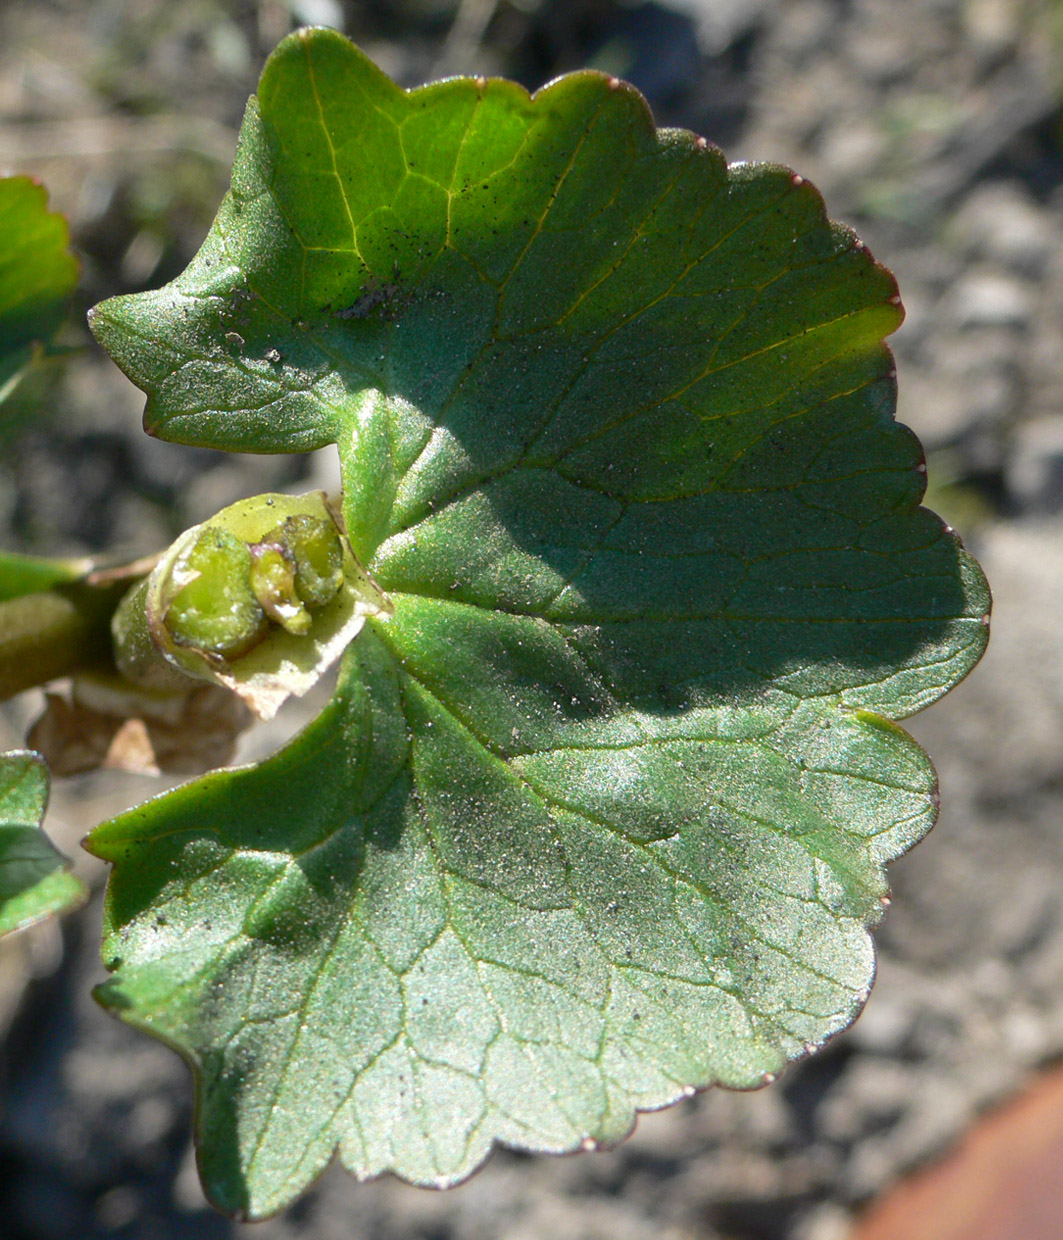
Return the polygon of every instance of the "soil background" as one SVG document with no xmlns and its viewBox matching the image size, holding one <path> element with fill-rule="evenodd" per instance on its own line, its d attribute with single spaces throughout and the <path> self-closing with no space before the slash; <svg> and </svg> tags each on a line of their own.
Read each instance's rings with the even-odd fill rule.
<svg viewBox="0 0 1063 1240">
<path fill-rule="evenodd" d="M 157 286 L 181 270 L 202 240 L 227 181 L 239 118 L 267 50 L 295 24 L 337 24 L 405 86 L 452 72 L 505 73 L 534 88 L 563 71 L 590 64 L 634 81 L 662 124 L 687 126 L 722 146 L 730 159 L 785 162 L 821 188 L 832 216 L 850 224 L 898 277 L 908 319 L 896 337 L 901 419 L 916 430 L 928 451 L 930 498 L 982 560 L 996 595 L 991 651 L 965 684 L 910 726 L 939 766 L 944 810 L 930 839 L 892 869 L 895 902 L 878 936 L 880 976 L 864 1016 L 822 1052 L 757 1094 L 708 1093 L 643 1119 L 617 1151 L 557 1159 L 500 1152 L 464 1187 L 438 1194 L 386 1179 L 363 1185 L 333 1168 L 301 1203 L 261 1225 L 232 1225 L 205 1206 L 193 1168 L 188 1072 L 172 1053 L 105 1016 L 88 995 L 98 979 L 99 899 L 79 917 L 16 936 L 0 948 L 0 1234 L 7 1240 L 238 1238 L 330 1240 L 848 1240 L 863 1209 L 907 1172 L 942 1155 L 978 1118 L 1063 1054 L 1063 443 L 1063 3 L 1059 0 L 698 0 L 623 4 L 608 0 L 85 0 L 0 1 L 0 168 L 39 175 L 71 222 L 84 276 L 65 339 L 74 351 L 23 385 L 0 438 L 0 543 L 40 552 L 151 551 L 227 502 L 262 489 L 331 485 L 333 457 L 233 457 L 158 443 L 140 432 L 141 397 L 88 342 L 82 311 L 105 295 Z M 145 777 L 98 775 L 59 784 L 46 825 L 69 853 L 90 824 L 160 787 Z M 305 719 L 313 704 L 289 709 L 245 744 L 244 754 L 266 753 Z M 36 704 L 20 699 L 0 714 L 0 746 L 17 744 Z M 83 855 L 77 865 L 100 888 L 104 875 Z M 1063 1188 L 1051 1233 L 1063 1236 Z"/>
</svg>

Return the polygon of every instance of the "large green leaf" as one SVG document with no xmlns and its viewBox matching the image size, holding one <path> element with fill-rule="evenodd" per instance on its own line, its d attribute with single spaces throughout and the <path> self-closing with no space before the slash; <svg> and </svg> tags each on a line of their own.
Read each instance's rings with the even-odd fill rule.
<svg viewBox="0 0 1063 1240">
<path fill-rule="evenodd" d="M 78 263 L 69 250 L 69 235 L 64 218 L 48 211 L 46 189 L 27 176 L 0 177 L 0 401 L 10 392 L 33 357 L 35 349 L 50 338 L 60 323 L 77 279 Z"/>
<path fill-rule="evenodd" d="M 419 1183 L 450 1183 L 472 1171 L 494 1142 L 562 1151 L 622 1138 L 639 1108 L 658 1107 L 710 1083 L 755 1086 L 847 1024 L 865 1000 L 874 970 L 869 934 L 887 891 L 882 867 L 929 829 L 936 806 L 933 768 L 893 720 L 934 701 L 971 668 L 986 642 L 987 589 L 977 567 L 939 520 L 918 507 L 924 484 L 919 444 L 894 421 L 894 364 L 882 339 L 901 319 L 894 282 L 849 231 L 827 221 L 818 193 L 783 167 L 726 165 L 719 152 L 686 132 L 656 130 L 638 93 L 597 73 L 570 75 L 531 97 L 511 82 L 455 80 L 404 93 L 337 34 L 310 30 L 286 40 L 270 59 L 246 116 L 229 195 L 199 256 L 172 286 L 98 307 L 94 331 L 148 396 L 148 429 L 183 442 L 262 452 L 339 443 L 350 541 L 394 604 L 394 616 L 369 620 L 346 657 L 334 702 L 300 738 L 258 769 L 214 774 L 100 827 L 91 847 L 115 864 L 108 895 L 105 1003 L 180 1049 L 197 1071 L 200 1160 L 208 1193 L 227 1210 L 256 1217 L 284 1205 L 338 1151 L 363 1177 L 390 1168 Z"/>
<path fill-rule="evenodd" d="M 83 883 L 65 868 L 66 864 L 40 828 L 48 795 L 48 776 L 46 766 L 37 754 L 16 751 L 0 754 L 0 935 L 22 928 L 49 915 L 70 910 L 84 902 L 87 893 Z"/>
</svg>

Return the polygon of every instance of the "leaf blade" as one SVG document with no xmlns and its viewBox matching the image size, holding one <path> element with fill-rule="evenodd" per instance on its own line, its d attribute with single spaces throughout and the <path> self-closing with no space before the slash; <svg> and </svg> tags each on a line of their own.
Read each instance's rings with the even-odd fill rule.
<svg viewBox="0 0 1063 1240">
<path fill-rule="evenodd" d="M 733 166 L 691 134 L 656 131 L 638 94 L 598 74 L 575 74 L 530 97 L 511 83 L 457 80 L 402 93 L 334 32 L 307 31 L 280 45 L 248 110 L 230 194 L 200 255 L 172 287 L 99 308 L 93 330 L 149 395 L 148 426 L 165 437 L 245 451 L 340 444 L 346 526 L 356 553 L 395 604 L 391 618 L 370 620 L 347 656 L 334 701 L 300 739 L 255 771 L 218 774 L 98 828 L 91 847 L 111 861 L 105 1002 L 179 1048 L 198 1073 L 201 1166 L 210 1196 L 230 1212 L 256 1218 L 283 1206 L 337 1150 L 360 1177 L 390 1169 L 418 1183 L 452 1183 L 472 1171 L 494 1142 L 552 1151 L 621 1139 L 641 1110 L 714 1083 L 753 1086 L 846 1025 L 865 1001 L 875 965 L 868 930 L 881 916 L 885 863 L 922 837 L 936 813 L 930 761 L 893 722 L 939 697 L 973 665 L 985 644 L 988 594 L 978 567 L 939 520 L 918 507 L 925 486 L 919 444 L 894 421 L 896 380 L 884 338 L 901 320 L 895 284 L 849 231 L 828 221 L 818 193 L 784 168 Z"/>
<path fill-rule="evenodd" d="M 283 756 L 284 782 L 268 769 L 217 774 L 168 796 L 165 816 L 138 809 L 95 832 L 89 846 L 116 864 L 108 897 L 106 950 L 124 958 L 102 995 L 122 1016 L 177 1045 L 197 1068 L 201 1161 L 211 1197 L 233 1213 L 257 1217 L 282 1206 L 339 1147 L 347 1166 L 363 1177 L 391 1168 L 420 1183 L 453 1182 L 472 1171 L 494 1140 L 555 1151 L 622 1138 L 640 1107 L 656 1107 L 712 1082 L 748 1088 L 850 1020 L 870 984 L 874 961 L 864 924 L 877 921 L 886 887 L 880 866 L 921 834 L 935 813 L 933 773 L 921 752 L 898 728 L 861 720 L 749 724 L 713 714 L 672 724 L 673 735 L 618 743 L 581 745 L 582 768 L 555 749 L 503 764 L 399 667 L 375 634 L 352 649 L 340 699 Z M 334 813 L 312 826 L 304 809 L 298 841 L 261 817 L 262 796 L 303 798 L 328 786 Z M 375 738 L 376 787 L 335 786 L 343 732 Z M 791 809 L 792 831 L 760 830 L 761 857 L 738 865 L 743 818 L 764 822 L 771 798 Z M 597 784 L 619 785 L 618 760 L 641 769 L 606 814 L 618 819 L 603 838 Z M 878 790 L 857 825 L 845 817 L 865 784 Z M 740 930 L 746 946 L 713 954 L 709 945 Z M 730 841 L 706 874 L 705 841 Z M 396 695 L 415 742 L 392 723 Z M 416 1137 L 424 1108 L 438 1117 L 430 1130 Z M 670 764 L 671 790 L 651 763 Z M 391 728 L 386 742 L 366 714 Z M 765 768 L 753 779 L 750 754 Z"/>
</svg>

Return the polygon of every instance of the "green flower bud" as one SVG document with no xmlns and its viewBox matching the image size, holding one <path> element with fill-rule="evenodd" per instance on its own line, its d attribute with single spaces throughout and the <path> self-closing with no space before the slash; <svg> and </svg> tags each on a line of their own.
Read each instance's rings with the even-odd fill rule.
<svg viewBox="0 0 1063 1240">
<path fill-rule="evenodd" d="M 115 614 L 113 626 L 117 666 L 133 682 L 159 689 L 177 689 L 187 676 L 232 688 L 259 717 L 270 718 L 289 694 L 301 695 L 322 675 L 361 628 L 367 615 L 391 613 L 390 603 L 354 557 L 341 527 L 321 492 L 301 496 L 261 495 L 230 506 L 202 525 L 185 532 L 163 555 L 149 577 L 128 593 Z"/>
<path fill-rule="evenodd" d="M 182 573 L 191 577 L 177 592 L 166 611 L 164 622 L 174 642 L 178 645 L 216 654 L 231 660 L 244 654 L 266 637 L 269 625 L 266 611 L 252 586 L 252 553 L 248 545 L 224 529 L 203 527 L 200 535 L 181 561 Z"/>
<path fill-rule="evenodd" d="M 297 563 L 296 590 L 299 596 L 308 607 L 323 606 L 335 596 L 343 581 L 343 550 L 335 526 L 304 514 L 288 518 L 283 525 L 283 540 L 292 550 Z"/>
<path fill-rule="evenodd" d="M 312 628 L 312 617 L 296 592 L 297 565 L 290 549 L 281 543 L 266 541 L 249 547 L 251 561 L 250 586 L 257 601 L 269 619 L 278 624 L 291 634 L 304 635 Z"/>
</svg>

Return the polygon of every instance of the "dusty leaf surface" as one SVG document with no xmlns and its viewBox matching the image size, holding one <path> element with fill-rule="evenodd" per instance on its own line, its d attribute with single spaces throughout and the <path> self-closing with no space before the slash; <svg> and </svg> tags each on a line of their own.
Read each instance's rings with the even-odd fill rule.
<svg viewBox="0 0 1063 1240">
<path fill-rule="evenodd" d="M 531 97 L 510 82 L 455 80 L 404 93 L 337 34 L 309 30 L 286 40 L 271 57 L 246 117 L 229 195 L 199 256 L 172 286 L 98 307 L 93 330 L 148 396 L 147 426 L 162 437 L 235 450 L 299 450 L 336 442 L 345 474 L 344 514 L 354 551 L 395 605 L 392 617 L 370 619 L 346 656 L 335 699 L 303 735 L 258 769 L 217 773 L 104 824 L 91 847 L 115 864 L 108 898 L 105 1003 L 182 1051 L 197 1070 L 200 1166 L 212 1199 L 237 1215 L 260 1216 L 287 1204 L 335 1153 L 362 1177 L 388 1169 L 420 1184 L 451 1183 L 472 1171 L 496 1140 L 539 1151 L 620 1139 L 640 1108 L 659 1107 L 709 1083 L 754 1086 L 847 1024 L 865 1000 L 875 967 L 868 929 L 881 914 L 885 863 L 919 839 L 935 818 L 935 776 L 924 754 L 894 722 L 938 698 L 971 668 L 985 644 L 988 595 L 979 569 L 938 519 L 918 506 L 924 486 L 919 445 L 895 420 L 894 363 L 883 341 L 901 319 L 895 284 L 848 230 L 827 221 L 818 192 L 782 167 L 733 166 L 688 132 L 656 131 L 637 92 L 593 72 L 567 77 Z"/>
</svg>

